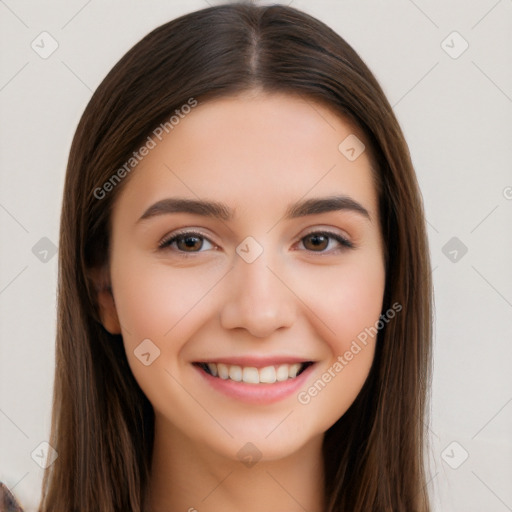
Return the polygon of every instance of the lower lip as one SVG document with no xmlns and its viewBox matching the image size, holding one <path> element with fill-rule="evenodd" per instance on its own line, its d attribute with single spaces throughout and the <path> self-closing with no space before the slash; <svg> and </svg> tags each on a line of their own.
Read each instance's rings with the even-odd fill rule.
<svg viewBox="0 0 512 512">
<path fill-rule="evenodd" d="M 280 382 L 276 382 L 272 384 L 251 384 L 243 382 L 237 382 L 230 379 L 225 380 L 211 375 L 206 372 L 198 366 L 193 365 L 210 386 L 231 398 L 254 404 L 270 404 L 280 401 L 297 392 L 304 384 L 313 370 L 316 364 L 311 364 L 299 375 L 295 378 Z"/>
</svg>

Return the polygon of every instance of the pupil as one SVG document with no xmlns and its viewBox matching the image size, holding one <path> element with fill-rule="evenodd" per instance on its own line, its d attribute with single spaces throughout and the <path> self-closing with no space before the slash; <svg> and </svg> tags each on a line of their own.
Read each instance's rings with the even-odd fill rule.
<svg viewBox="0 0 512 512">
<path fill-rule="evenodd" d="M 178 245 L 181 245 L 180 249 L 200 249 L 202 245 L 202 243 L 199 237 L 193 236 L 187 236 L 178 241 Z"/>
<path fill-rule="evenodd" d="M 324 235 L 312 235 L 307 238 L 311 243 L 313 249 L 324 249 L 327 247 L 328 243 L 328 238 Z"/>
</svg>

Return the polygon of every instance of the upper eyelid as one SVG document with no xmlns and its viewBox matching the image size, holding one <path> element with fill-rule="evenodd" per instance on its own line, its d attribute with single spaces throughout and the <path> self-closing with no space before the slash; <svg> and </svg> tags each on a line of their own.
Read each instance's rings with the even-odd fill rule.
<svg viewBox="0 0 512 512">
<path fill-rule="evenodd" d="M 352 238 L 345 231 L 340 229 L 341 233 L 335 231 L 334 228 L 324 227 L 326 228 L 319 227 L 308 230 L 298 238 L 300 239 L 311 234 L 318 233 L 323 233 L 327 234 L 340 236 L 344 238 L 348 239 Z"/>
<path fill-rule="evenodd" d="M 161 247 L 177 237 L 190 234 L 200 236 L 204 238 L 214 245 L 217 245 L 209 236 L 199 230 L 191 228 L 184 228 L 183 230 L 179 230 L 168 234 L 164 236 L 158 244 L 159 247 Z"/>
<path fill-rule="evenodd" d="M 205 239 L 213 245 L 218 246 L 210 237 L 198 229 L 190 228 L 184 228 L 182 229 L 164 236 L 158 244 L 158 248 L 165 248 L 170 241 L 177 237 L 190 234 L 199 236 Z M 332 229 L 319 227 L 317 228 L 312 228 L 298 237 L 295 243 L 301 242 L 306 237 L 313 234 L 324 234 L 336 240 L 337 236 L 347 241 L 350 245 L 355 246 L 350 236 L 334 232 Z M 201 250 L 196 252 L 202 252 Z"/>
</svg>

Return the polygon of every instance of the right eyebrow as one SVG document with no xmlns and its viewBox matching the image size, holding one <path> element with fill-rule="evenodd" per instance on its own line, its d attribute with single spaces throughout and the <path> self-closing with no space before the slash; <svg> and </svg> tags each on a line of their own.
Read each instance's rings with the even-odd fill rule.
<svg viewBox="0 0 512 512">
<path fill-rule="evenodd" d="M 225 205 L 214 201 L 176 198 L 167 198 L 157 202 L 148 208 L 138 220 L 137 223 L 143 220 L 160 215 L 175 213 L 188 213 L 217 218 L 221 220 L 230 220 L 235 213 Z"/>
</svg>

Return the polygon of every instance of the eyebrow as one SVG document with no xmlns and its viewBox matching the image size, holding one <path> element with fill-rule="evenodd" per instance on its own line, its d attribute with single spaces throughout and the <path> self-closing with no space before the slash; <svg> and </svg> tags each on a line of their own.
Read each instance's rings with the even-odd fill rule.
<svg viewBox="0 0 512 512">
<path fill-rule="evenodd" d="M 157 202 L 148 208 L 138 220 L 137 223 L 146 219 L 161 215 L 177 213 L 186 213 L 215 218 L 225 221 L 231 220 L 234 216 L 234 211 L 224 204 L 215 201 L 177 198 L 167 198 Z M 336 211 L 350 211 L 361 215 L 371 221 L 370 213 L 358 202 L 347 196 L 331 196 L 323 198 L 315 198 L 299 201 L 289 206 L 283 218 L 288 219 L 298 218 L 306 216 Z"/>
</svg>

